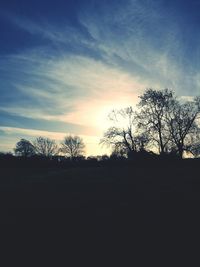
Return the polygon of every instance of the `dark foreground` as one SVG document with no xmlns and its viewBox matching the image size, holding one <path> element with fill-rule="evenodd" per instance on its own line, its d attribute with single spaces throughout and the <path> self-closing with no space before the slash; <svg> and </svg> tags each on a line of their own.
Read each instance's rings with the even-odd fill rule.
<svg viewBox="0 0 200 267">
<path fill-rule="evenodd" d="M 9 248 L 13 242 L 17 233 L 17 243 L 22 240 L 26 248 L 23 253 L 27 250 L 34 251 L 41 247 L 41 254 L 47 249 L 50 258 L 51 250 L 57 248 L 59 252 L 69 256 L 70 251 L 77 252 L 79 256 L 79 252 L 84 250 L 91 255 L 97 250 L 103 257 L 105 250 L 110 255 L 112 250 L 116 258 L 123 247 L 127 253 L 135 257 L 142 252 L 141 261 L 146 260 L 149 256 L 174 253 L 177 257 L 178 250 L 187 246 L 191 247 L 198 238 L 198 230 L 200 226 L 199 216 L 200 212 L 200 161 L 190 160 L 171 162 L 156 161 L 146 162 L 89 167 L 76 167 L 67 169 L 49 168 L 16 168 L 1 167 L 0 192 L 0 201 L 1 227 L 8 235 L 5 242 L 5 247 Z M 166 262 L 168 258 L 166 254 L 164 258 Z M 87 244 L 91 245 L 87 251 Z M 95 259 L 99 262 L 101 257 Z M 70 250 L 65 247 L 70 245 Z M 184 257 L 184 251 L 180 257 Z"/>
</svg>

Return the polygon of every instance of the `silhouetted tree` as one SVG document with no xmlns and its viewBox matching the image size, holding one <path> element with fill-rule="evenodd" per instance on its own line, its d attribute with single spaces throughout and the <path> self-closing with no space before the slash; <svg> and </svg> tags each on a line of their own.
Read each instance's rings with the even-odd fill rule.
<svg viewBox="0 0 200 267">
<path fill-rule="evenodd" d="M 14 151 L 15 155 L 20 156 L 26 157 L 30 157 L 34 155 L 35 155 L 36 152 L 35 149 L 34 145 L 29 141 L 25 139 L 21 139 L 20 141 L 16 143 L 16 148 L 15 146 Z"/>
<path fill-rule="evenodd" d="M 179 101 L 172 91 L 167 89 L 163 90 L 159 90 L 147 89 L 141 97 L 140 95 L 139 112 L 137 113 L 138 125 L 141 128 L 146 129 L 146 132 L 154 145 L 156 144 L 160 153 L 160 154 L 167 153 L 171 153 L 179 155 L 182 159 L 184 151 L 189 152 L 196 154 L 198 149 L 197 148 L 199 141 L 199 135 L 198 116 L 200 112 L 200 98 L 198 97 L 191 101 L 187 101 L 183 102 Z M 196 140 L 194 143 L 194 139 Z"/>
<path fill-rule="evenodd" d="M 139 111 L 137 114 L 138 126 L 146 131 L 153 146 L 155 144 L 161 154 L 166 152 L 168 148 L 168 144 L 170 141 L 170 137 L 168 129 L 166 122 L 166 115 L 168 114 L 171 104 L 174 100 L 174 94 L 171 90 L 165 89 L 166 90 L 161 90 L 147 89 L 143 95 L 139 97 L 140 101 L 138 107 L 139 107 Z"/>
<path fill-rule="evenodd" d="M 183 155 L 183 151 L 190 152 L 194 155 L 197 155 L 198 153 L 200 141 L 200 130 L 198 124 L 198 117 L 200 113 L 200 98 L 196 97 L 193 101 L 189 101 L 182 103 L 178 101 L 173 101 L 167 114 L 167 119 L 166 123 L 169 129 L 170 136 L 170 140 L 173 146 L 176 150 L 178 154 L 182 159 Z"/>
<path fill-rule="evenodd" d="M 84 154 L 85 146 L 85 145 L 82 139 L 78 136 L 74 136 L 68 135 L 70 136 L 66 136 L 61 144 L 62 147 L 61 147 L 60 151 L 71 158 L 74 158 L 82 156 Z"/>
<path fill-rule="evenodd" d="M 58 147 L 55 141 L 51 139 L 43 137 L 39 136 L 41 137 L 36 138 L 34 142 L 33 142 L 35 149 L 36 153 L 41 156 L 47 157 L 51 157 L 57 155 L 58 153 Z"/>
<path fill-rule="evenodd" d="M 147 135 L 144 139 L 145 134 L 144 133 L 136 132 L 136 127 L 135 114 L 132 107 L 128 107 L 123 109 L 118 110 L 114 110 L 109 114 L 109 118 L 115 126 L 110 127 L 104 134 L 103 138 L 101 139 L 100 143 L 104 145 L 104 144 L 112 147 L 113 151 L 122 151 L 127 154 L 126 155 L 139 151 L 147 146 L 149 139 L 148 141 Z"/>
<path fill-rule="evenodd" d="M 154 147 L 158 150 L 159 154 L 170 154 L 177 155 L 182 158 L 184 152 L 192 153 L 195 156 L 200 155 L 200 120 L 200 97 L 196 97 L 191 101 L 184 101 L 178 100 L 173 91 L 168 89 L 160 90 L 148 89 L 139 97 L 140 101 L 138 105 L 138 111 L 136 112 L 130 107 L 124 109 L 112 111 L 109 116 L 114 125 L 107 130 L 100 142 L 101 143 L 112 147 L 113 151 L 125 151 L 127 155 L 134 155 L 135 152 L 144 152 L 150 150 L 155 151 Z"/>
</svg>

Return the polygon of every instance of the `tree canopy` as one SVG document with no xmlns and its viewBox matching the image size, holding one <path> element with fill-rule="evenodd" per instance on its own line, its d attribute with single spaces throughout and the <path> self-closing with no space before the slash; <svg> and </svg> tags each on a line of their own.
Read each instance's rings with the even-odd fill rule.
<svg viewBox="0 0 200 267">
<path fill-rule="evenodd" d="M 16 148 L 15 146 L 14 151 L 15 155 L 20 156 L 26 157 L 30 157 L 34 155 L 35 155 L 36 152 L 35 149 L 34 145 L 29 141 L 25 139 L 21 139 L 20 141 L 16 143 Z"/>
<path fill-rule="evenodd" d="M 70 136 L 66 136 L 62 142 L 61 145 L 62 146 L 60 150 L 63 154 L 71 158 L 79 157 L 83 155 L 85 150 L 85 145 L 83 141 L 79 136 L 75 136 L 69 135 Z"/>
<path fill-rule="evenodd" d="M 193 98 L 192 100 L 184 101 L 176 96 L 174 92 L 168 89 L 158 90 L 149 88 L 140 97 L 139 95 L 140 100 L 136 111 L 131 107 L 113 111 L 109 116 L 113 124 L 104 134 L 101 143 L 112 147 L 114 150 L 119 149 L 126 150 L 127 154 L 131 152 L 136 152 L 144 150 L 155 151 L 160 154 L 165 154 L 174 153 L 182 159 L 184 152 L 193 154 L 196 157 L 200 151 L 200 130 L 199 125 L 200 103 L 200 97 Z M 127 119 L 127 125 L 124 124 L 123 119 Z M 116 122 L 118 122 L 118 126 L 115 126 Z"/>
<path fill-rule="evenodd" d="M 58 147 L 55 141 L 49 138 L 41 137 L 36 138 L 34 142 L 33 142 L 35 149 L 36 153 L 41 156 L 50 157 L 54 156 L 58 154 Z"/>
</svg>

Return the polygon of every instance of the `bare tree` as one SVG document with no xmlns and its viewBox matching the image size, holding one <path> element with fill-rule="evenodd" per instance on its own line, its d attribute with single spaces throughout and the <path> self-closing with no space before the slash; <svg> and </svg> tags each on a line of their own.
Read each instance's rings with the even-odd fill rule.
<svg viewBox="0 0 200 267">
<path fill-rule="evenodd" d="M 85 145 L 82 139 L 78 136 L 74 136 L 68 135 L 70 136 L 66 136 L 61 144 L 62 146 L 60 150 L 63 153 L 71 158 L 75 158 L 83 155 L 84 154 L 85 146 Z"/>
<path fill-rule="evenodd" d="M 103 138 L 101 139 L 100 144 L 106 145 L 112 147 L 113 151 L 121 151 L 126 152 L 127 155 L 145 148 L 148 142 L 147 141 L 144 137 L 142 142 L 142 137 L 143 133 L 136 133 L 135 124 L 135 112 L 134 112 L 132 107 L 128 107 L 123 109 L 118 110 L 114 110 L 109 114 L 109 118 L 115 126 L 110 127 L 104 134 Z"/>
<path fill-rule="evenodd" d="M 34 155 L 35 153 L 35 148 L 33 144 L 29 141 L 25 139 L 21 139 L 20 141 L 16 143 L 16 148 L 15 146 L 14 151 L 15 155 L 20 156 L 26 157 L 30 157 Z"/>
<path fill-rule="evenodd" d="M 199 132 L 198 122 L 198 118 L 200 111 L 200 98 L 198 97 L 192 101 L 182 102 L 178 100 L 175 96 L 173 92 L 167 89 L 158 91 L 160 90 L 147 89 L 145 93 L 140 97 L 141 100 L 139 104 L 139 111 L 137 115 L 138 122 L 138 126 L 146 130 L 146 132 L 154 145 L 156 144 L 160 153 L 168 153 L 170 152 L 177 153 L 182 159 L 184 151 L 189 152 L 195 151 L 194 138 L 196 139 L 196 145 L 198 142 L 198 136 L 197 132 Z"/>
<path fill-rule="evenodd" d="M 50 157 L 54 156 L 58 154 L 58 147 L 55 141 L 51 139 L 43 137 L 39 136 L 41 137 L 36 138 L 34 142 L 33 143 L 37 154 L 41 156 Z"/>
<path fill-rule="evenodd" d="M 152 144 L 156 146 L 161 154 L 166 152 L 170 138 L 168 130 L 166 123 L 166 115 L 169 111 L 169 107 L 174 100 L 174 93 L 168 89 L 162 90 L 147 89 L 144 94 L 140 97 L 140 101 L 138 106 L 140 111 L 137 113 L 138 127 L 144 129 L 148 135 L 152 142 Z"/>
<path fill-rule="evenodd" d="M 161 90 L 148 89 L 140 97 L 140 101 L 138 105 L 138 111 L 136 112 L 130 107 L 124 109 L 112 111 L 109 117 L 113 124 L 105 133 L 100 143 L 105 144 L 112 147 L 113 151 L 126 151 L 127 156 L 133 152 L 148 150 L 152 150 L 156 147 L 160 154 L 171 153 L 177 155 L 182 159 L 184 152 L 192 153 L 195 156 L 200 155 L 200 97 L 196 97 L 193 101 L 187 101 L 183 102 L 176 97 L 173 91 L 167 89 Z"/>
<path fill-rule="evenodd" d="M 188 101 L 184 103 L 181 103 L 177 101 L 173 102 L 167 115 L 167 123 L 169 128 L 170 138 L 171 142 L 176 148 L 178 154 L 182 159 L 184 151 L 190 152 L 194 155 L 198 154 L 197 153 L 200 141 L 199 137 L 200 138 L 198 122 L 200 111 L 200 98 L 195 98 L 194 101 Z"/>
</svg>

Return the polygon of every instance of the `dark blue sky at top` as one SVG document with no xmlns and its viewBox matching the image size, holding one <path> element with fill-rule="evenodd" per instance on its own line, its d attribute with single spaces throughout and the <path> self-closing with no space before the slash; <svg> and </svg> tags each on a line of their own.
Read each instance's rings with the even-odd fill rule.
<svg viewBox="0 0 200 267">
<path fill-rule="evenodd" d="M 77 11 L 81 6 L 81 1 L 27 1 L 1 1 L 1 14 L 3 15 L 0 20 L 0 29 L 2 36 L 0 47 L 1 47 L 1 53 L 10 53 L 15 52 L 23 48 L 31 47 L 36 45 L 45 44 L 45 40 L 39 39 L 34 38 L 31 34 L 23 30 L 19 30 L 13 23 L 8 21 L 7 18 L 8 15 L 15 15 L 21 17 L 27 17 L 31 20 L 43 20 L 45 19 L 58 26 L 59 27 L 63 22 L 71 24 L 75 26 L 75 27 L 79 27 L 79 24 L 77 20 Z"/>
<path fill-rule="evenodd" d="M 39 36 L 37 38 L 23 29 L 19 29 L 13 22 L 8 20 L 8 16 L 15 16 L 23 18 L 27 18 L 33 21 L 40 22 L 45 21 L 58 27 L 63 27 L 63 24 L 68 24 L 87 35 L 87 30 L 80 23 L 78 17 L 80 13 L 86 9 L 87 10 L 95 15 L 95 12 L 101 13 L 101 8 L 107 6 L 111 12 L 110 16 L 115 13 L 115 8 L 121 8 L 131 1 L 113 0 L 102 1 L 94 0 L 79 0 L 39 1 L 29 1 L 3 0 L 0 4 L 0 29 L 1 35 L 0 50 L 0 54 L 6 54 L 18 52 L 24 49 L 47 44 L 48 40 Z M 196 55 L 192 56 L 192 50 L 195 51 L 198 45 L 197 38 L 199 38 L 200 8 L 200 1 L 168 0 L 161 0 L 159 1 L 140 1 L 146 3 L 148 9 L 149 2 L 153 2 L 156 9 L 162 13 L 164 19 L 160 21 L 161 25 L 157 25 L 157 28 L 151 28 L 151 26 L 146 25 L 146 29 L 143 29 L 146 35 L 148 41 L 153 42 L 155 47 L 160 48 L 165 41 L 165 38 L 162 39 L 162 27 L 167 28 L 167 24 L 172 20 L 175 20 L 180 29 L 181 33 L 177 37 L 182 41 L 183 45 L 182 49 L 191 56 L 194 61 Z M 121 34 L 120 30 L 114 25 L 112 30 Z M 101 19 L 98 13 L 97 19 Z"/>
<path fill-rule="evenodd" d="M 200 30 L 200 1 L 168 0 L 61 0 L 54 1 L 34 0 L 0 0 L 0 7 L 0 127 L 6 126 L 40 130 L 56 131 L 71 130 L 77 133 L 84 134 L 86 125 L 80 126 L 80 121 L 55 123 L 57 117 L 77 111 L 77 103 L 83 103 L 96 98 L 102 99 L 106 98 L 105 93 L 114 90 L 113 88 L 101 88 L 100 84 L 110 77 L 113 70 L 120 74 L 126 74 L 132 77 L 145 86 L 153 86 L 161 88 L 168 87 L 174 89 L 178 95 L 189 96 L 200 94 Z M 104 79 L 107 70 L 112 72 Z M 93 90 L 92 81 L 97 88 Z M 100 74 L 105 69 L 104 77 Z"/>
<path fill-rule="evenodd" d="M 80 0 L 38 1 L 29 1 L 3 0 L 0 4 L 0 30 L 1 34 L 0 51 L 1 54 L 16 52 L 24 48 L 45 44 L 47 40 L 40 38 L 36 38 L 26 31 L 19 28 L 6 18 L 9 15 L 17 16 L 27 18 L 34 21 L 43 21 L 45 20 L 59 27 L 62 27 L 64 23 L 71 25 L 81 31 L 85 30 L 79 22 L 78 16 L 82 10 L 87 9 L 91 12 L 96 12 L 100 11 L 102 6 L 108 6 L 111 10 L 111 15 L 115 12 L 115 8 L 123 7 L 129 1 L 115 0 L 100 1 L 86 0 Z M 170 23 L 170 20 L 174 20 L 181 26 L 182 34 L 179 38 L 182 38 L 183 43 L 185 43 L 185 49 L 190 51 L 190 49 L 197 47 L 196 37 L 199 37 L 198 28 L 199 30 L 200 16 L 200 1 L 168 0 L 152 1 L 155 3 L 159 3 L 159 10 L 161 7 L 161 11 L 165 13 L 164 25 L 158 25 L 158 28 L 167 27 L 167 23 Z M 158 38 L 157 33 L 148 32 L 148 26 L 145 34 L 150 35 L 154 38 Z M 147 9 L 149 1 L 140 1 L 143 2 L 147 2 Z M 114 31 L 119 29 L 113 27 Z M 158 40 L 159 42 L 163 40 Z"/>
</svg>

